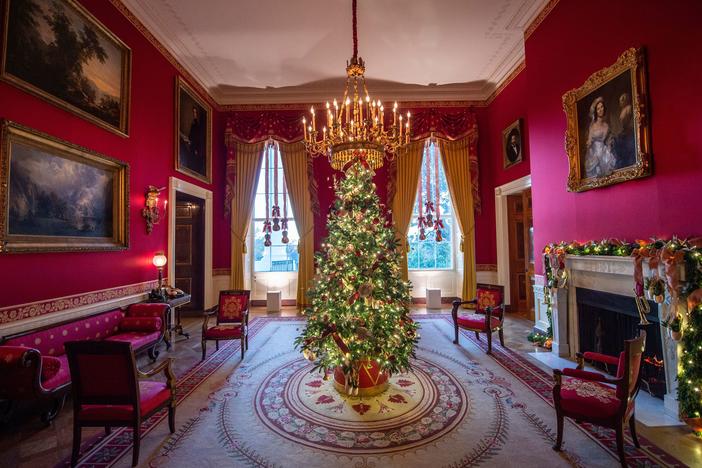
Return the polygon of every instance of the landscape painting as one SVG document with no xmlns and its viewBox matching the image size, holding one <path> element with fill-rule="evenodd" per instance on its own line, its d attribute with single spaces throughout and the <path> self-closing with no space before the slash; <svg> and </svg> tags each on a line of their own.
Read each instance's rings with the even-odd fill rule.
<svg viewBox="0 0 702 468">
<path fill-rule="evenodd" d="M 1 75 L 2 79 L 114 132 L 126 136 L 128 132 L 129 88 L 131 50 L 81 6 L 72 0 L 6 0 L 4 15 L 4 34 Z"/>
<path fill-rule="evenodd" d="M 176 83 L 176 126 L 175 161 L 177 170 L 208 183 L 211 181 L 211 126 L 212 112 L 210 107 L 204 101 L 197 97 L 195 91 L 178 77 Z"/>
<path fill-rule="evenodd" d="M 2 186 L 7 188 L 0 194 L 3 209 L 2 224 L 3 251 L 93 250 L 113 249 L 126 247 L 126 165 L 23 127 L 6 122 L 3 126 L 2 157 Z"/>
</svg>

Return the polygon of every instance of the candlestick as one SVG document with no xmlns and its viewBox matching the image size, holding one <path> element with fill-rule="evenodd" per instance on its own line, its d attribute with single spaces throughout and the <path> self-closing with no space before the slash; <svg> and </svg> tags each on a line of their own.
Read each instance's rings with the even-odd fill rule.
<svg viewBox="0 0 702 468">
<path fill-rule="evenodd" d="M 409 143 L 409 136 L 410 138 L 409 131 L 409 122 L 408 122 L 405 124 L 406 128 L 406 133 L 405 131 L 406 139 L 406 143 Z"/>
<path fill-rule="evenodd" d="M 348 97 L 345 102 L 345 107 L 346 111 L 345 113 L 346 117 L 345 121 L 346 119 L 347 126 L 350 121 L 350 110 L 349 106 L 350 104 L 350 100 Z"/>
<path fill-rule="evenodd" d="M 313 131 L 316 131 L 316 124 L 315 111 L 313 106 L 311 107 L 312 121 L 312 127 Z"/>
<path fill-rule="evenodd" d="M 395 102 L 393 108 L 393 126 L 397 126 L 397 102 Z"/>
<path fill-rule="evenodd" d="M 304 140 L 307 140 L 307 134 L 306 119 L 303 117 L 302 121 L 304 137 Z"/>
<path fill-rule="evenodd" d="M 399 117 L 399 134 L 400 140 L 402 139 L 403 131 L 403 117 L 401 114 Z"/>
</svg>

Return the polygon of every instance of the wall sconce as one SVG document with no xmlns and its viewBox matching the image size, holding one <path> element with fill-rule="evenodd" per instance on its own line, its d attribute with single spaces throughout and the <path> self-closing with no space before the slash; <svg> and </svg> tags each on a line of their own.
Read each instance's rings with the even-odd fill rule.
<svg viewBox="0 0 702 468">
<path fill-rule="evenodd" d="M 154 225 L 159 223 L 160 219 L 159 206 L 158 208 L 159 195 L 161 191 L 165 190 L 165 187 L 159 188 L 149 184 L 145 194 L 146 199 L 145 202 L 145 206 L 142 211 L 142 216 L 145 218 L 146 222 L 147 233 L 151 235 Z"/>
<path fill-rule="evenodd" d="M 163 284 L 163 268 L 167 262 L 167 258 L 162 251 L 155 254 L 152 260 L 153 265 L 157 267 L 158 271 L 158 286 L 159 292 L 162 288 Z"/>
</svg>

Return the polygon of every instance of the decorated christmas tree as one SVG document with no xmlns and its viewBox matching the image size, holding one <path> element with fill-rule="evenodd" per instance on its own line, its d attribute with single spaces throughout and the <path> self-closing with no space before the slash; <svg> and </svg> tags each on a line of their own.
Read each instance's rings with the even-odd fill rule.
<svg viewBox="0 0 702 468">
<path fill-rule="evenodd" d="M 372 181 L 373 172 L 361 153 L 356 153 L 355 159 L 347 168 L 343 179 L 335 183 L 336 200 L 328 218 L 328 235 L 316 256 L 317 273 L 308 294 L 312 305 L 305 310 L 308 325 L 296 341 L 306 358 L 316 363 L 316 368 L 328 375 L 335 371 L 335 381 L 344 380 L 343 390 L 352 395 L 359 394 L 359 387 L 364 387 L 364 375 L 375 375 L 373 383 L 389 374 L 401 372 L 409 368 L 414 346 L 418 339 L 417 326 L 409 316 L 410 284 L 401 278 L 399 250 L 390 218 L 380 204 L 375 185 Z"/>
</svg>

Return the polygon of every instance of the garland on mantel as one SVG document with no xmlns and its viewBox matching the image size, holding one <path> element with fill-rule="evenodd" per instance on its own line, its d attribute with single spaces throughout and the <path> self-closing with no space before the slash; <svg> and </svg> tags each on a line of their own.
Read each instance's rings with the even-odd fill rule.
<svg viewBox="0 0 702 468">
<path fill-rule="evenodd" d="M 682 334 L 678 375 L 678 397 L 681 415 L 686 418 L 699 420 L 702 415 L 702 238 L 684 239 L 674 237 L 668 240 L 654 239 L 631 242 L 612 239 L 582 243 L 577 242 L 549 244 L 544 247 L 543 254 L 545 280 L 544 296 L 549 324 L 548 334 L 552 336 L 551 322 L 554 289 L 567 287 L 568 279 L 565 263 L 565 255 L 634 257 L 634 289 L 637 306 L 644 322 L 648 311 L 647 298 L 659 303 L 668 303 L 667 314 L 662 324 L 669 328 L 673 337 L 679 339 Z M 649 275 L 644 279 L 643 266 L 644 260 L 648 261 Z"/>
</svg>

